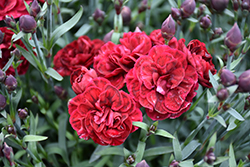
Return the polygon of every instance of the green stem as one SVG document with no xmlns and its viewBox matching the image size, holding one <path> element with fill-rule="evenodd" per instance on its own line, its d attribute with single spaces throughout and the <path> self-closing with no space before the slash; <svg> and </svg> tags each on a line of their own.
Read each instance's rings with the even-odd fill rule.
<svg viewBox="0 0 250 167">
<path fill-rule="evenodd" d="M 44 69 L 43 73 L 45 71 L 47 67 L 46 66 L 46 62 L 44 58 L 44 56 L 42 52 L 39 44 L 38 41 L 36 33 L 33 33 L 32 35 L 36 48 L 37 52 L 40 62 L 40 64 L 43 64 L 43 71 Z"/>
<path fill-rule="evenodd" d="M 230 56 L 228 56 L 227 63 L 227 69 L 230 70 L 230 66 L 232 61 L 234 57 L 234 54 Z"/>
<path fill-rule="evenodd" d="M 246 19 L 246 17 L 244 17 L 242 18 L 241 27 L 241 32 L 244 39 L 244 30 Z"/>
<path fill-rule="evenodd" d="M 216 19 L 215 21 L 216 17 L 216 14 L 214 12 L 212 15 L 212 30 L 214 30 L 215 26 L 215 25 Z"/>
<path fill-rule="evenodd" d="M 39 162 L 38 158 L 27 148 L 25 149 L 28 154 L 30 154 L 31 157 L 37 162 Z"/>
<path fill-rule="evenodd" d="M 152 4 L 151 0 L 148 0 L 147 6 L 148 6 L 146 11 L 145 22 L 145 26 L 148 30 L 149 26 L 150 16 L 151 12 L 150 7 L 151 9 L 151 2 Z"/>
<path fill-rule="evenodd" d="M 48 4 L 48 8 L 47 21 L 47 47 L 51 46 L 50 45 L 52 30 L 52 22 L 53 24 L 52 20 L 53 22 L 52 17 L 52 4 Z M 49 51 L 48 56 L 49 58 L 52 54 L 52 47 Z"/>
<path fill-rule="evenodd" d="M 60 5 L 59 3 L 58 10 L 58 16 L 60 25 L 62 25 L 63 24 L 63 20 L 62 15 L 60 9 Z M 70 43 L 69 42 L 68 37 L 66 32 L 63 36 L 66 44 Z M 48 67 L 49 67 L 49 66 L 48 65 Z"/>
<path fill-rule="evenodd" d="M 25 132 L 21 130 L 21 129 L 17 124 L 15 121 L 14 125 L 17 131 L 21 136 L 22 138 L 27 134 Z"/>
<path fill-rule="evenodd" d="M 180 37 L 181 25 L 180 26 L 177 22 L 177 26 L 176 37 L 178 41 Z"/>
</svg>

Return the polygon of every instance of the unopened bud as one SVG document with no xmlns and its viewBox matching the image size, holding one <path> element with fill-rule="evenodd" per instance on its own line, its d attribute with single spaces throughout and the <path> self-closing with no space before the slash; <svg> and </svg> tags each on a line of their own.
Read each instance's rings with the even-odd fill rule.
<svg viewBox="0 0 250 167">
<path fill-rule="evenodd" d="M 67 92 L 63 87 L 59 86 L 54 86 L 54 90 L 57 96 L 61 99 L 66 99 L 68 94 Z"/>
<path fill-rule="evenodd" d="M 11 17 L 7 15 L 5 16 L 5 20 L 4 20 L 7 26 L 10 28 L 16 29 L 16 23 L 15 19 L 11 16 Z"/>
<path fill-rule="evenodd" d="M 0 30 L 0 44 L 3 42 L 4 36 L 3 32 Z"/>
<path fill-rule="evenodd" d="M 9 125 L 6 127 L 7 132 L 10 134 L 16 135 L 16 131 L 14 127 L 15 126 Z"/>
<path fill-rule="evenodd" d="M 244 106 L 244 110 L 250 109 L 250 95 L 246 97 L 245 105 Z"/>
<path fill-rule="evenodd" d="M 250 1 L 248 0 L 242 0 L 241 6 L 242 10 L 250 11 Z"/>
<path fill-rule="evenodd" d="M 20 30 L 26 33 L 34 33 L 36 29 L 37 25 L 36 21 L 35 21 L 34 17 L 33 17 L 29 15 L 25 15 L 21 16 L 19 20 L 19 24 Z"/>
<path fill-rule="evenodd" d="M 10 76 L 7 76 L 4 83 L 6 88 L 9 93 L 13 91 L 17 88 L 17 82 L 16 77 L 15 79 L 12 75 L 8 75 Z"/>
<path fill-rule="evenodd" d="M 181 12 L 182 18 L 187 18 L 193 14 L 196 6 L 195 0 L 185 0 L 181 5 L 180 10 L 181 8 Z"/>
<path fill-rule="evenodd" d="M 216 159 L 216 157 L 213 151 L 213 148 L 210 148 L 207 152 L 204 158 L 204 160 L 207 164 L 212 165 L 213 165 L 213 164 Z"/>
<path fill-rule="evenodd" d="M 97 8 L 93 14 L 94 15 L 92 15 L 95 21 L 100 25 L 101 25 L 104 20 L 105 16 L 105 12 Z"/>
<path fill-rule="evenodd" d="M 6 99 L 1 93 L 0 95 L 0 111 L 4 109 L 6 105 Z"/>
<path fill-rule="evenodd" d="M 116 13 L 118 16 L 121 12 L 121 8 L 123 4 L 123 0 L 114 0 L 114 7 L 116 11 Z"/>
<path fill-rule="evenodd" d="M 205 15 L 207 16 L 202 17 L 200 21 L 200 26 L 204 29 L 205 29 L 209 28 L 212 24 L 211 19 L 209 15 Z"/>
<path fill-rule="evenodd" d="M 230 70 L 226 69 L 223 69 L 219 71 L 220 78 L 221 80 L 221 84 L 227 87 L 228 86 L 230 86 L 236 84 L 236 77 Z"/>
<path fill-rule="evenodd" d="M 175 160 L 174 160 L 170 163 L 169 167 L 180 167 L 179 164 L 179 162 Z"/>
<path fill-rule="evenodd" d="M 144 12 L 147 8 L 147 6 L 148 0 L 142 0 L 140 3 L 138 11 L 138 13 L 140 13 Z"/>
<path fill-rule="evenodd" d="M 135 155 L 129 155 L 127 159 L 126 160 L 127 163 L 129 164 L 133 164 L 135 161 Z"/>
<path fill-rule="evenodd" d="M 112 30 L 104 36 L 103 41 L 106 43 L 110 41 L 111 41 L 112 35 L 114 31 L 115 30 Z"/>
<path fill-rule="evenodd" d="M 219 100 L 222 101 L 226 100 L 228 98 L 229 94 L 228 90 L 225 88 L 218 90 L 217 94 L 216 95 Z"/>
<path fill-rule="evenodd" d="M 142 161 L 138 163 L 135 167 L 149 167 L 149 165 L 145 162 L 147 161 L 143 160 Z"/>
<path fill-rule="evenodd" d="M 166 40 L 170 40 L 174 35 L 176 30 L 175 26 L 175 22 L 170 14 L 168 17 L 163 23 L 161 27 L 161 31 L 162 37 L 166 39 Z"/>
<path fill-rule="evenodd" d="M 18 109 L 18 115 L 20 119 L 25 119 L 28 115 L 28 109 L 26 108 L 22 109 Z"/>
<path fill-rule="evenodd" d="M 175 18 L 176 21 L 181 19 L 181 13 L 180 9 L 176 8 L 173 8 L 172 6 L 171 10 L 171 14 L 174 20 Z"/>
<path fill-rule="evenodd" d="M 13 55 L 18 59 L 20 59 L 22 54 L 21 53 L 16 47 L 14 50 L 9 53 L 12 55 Z"/>
<path fill-rule="evenodd" d="M 218 12 L 222 12 L 223 11 L 227 8 L 229 0 L 211 0 L 211 5 L 214 10 Z"/>
<path fill-rule="evenodd" d="M 37 96 L 33 95 L 31 99 L 34 103 L 38 104 L 39 101 L 38 100 Z"/>
<path fill-rule="evenodd" d="M 238 79 L 239 80 L 238 83 L 238 92 L 250 92 L 250 70 L 246 70 L 248 71 L 243 72 Z"/>
<path fill-rule="evenodd" d="M 129 7 L 125 6 L 122 8 L 122 9 L 121 13 L 123 21 L 124 26 L 125 25 L 128 25 L 130 23 L 131 19 L 131 11 Z"/>
<path fill-rule="evenodd" d="M 237 11 L 239 7 L 239 0 L 232 0 L 233 8 L 236 12 Z"/>
<path fill-rule="evenodd" d="M 5 72 L 0 69 L 0 83 L 4 83 L 6 76 Z"/>
<path fill-rule="evenodd" d="M 201 4 L 198 9 L 198 16 L 204 15 L 203 14 L 206 8 L 206 5 L 202 4 Z"/>
<path fill-rule="evenodd" d="M 30 15 L 34 17 L 35 19 L 38 13 L 39 13 L 41 9 L 39 4 L 37 0 L 33 0 L 33 1 L 30 7 Z"/>
<path fill-rule="evenodd" d="M 14 161 L 14 155 L 12 147 L 9 147 L 6 143 L 5 141 L 4 143 L 4 148 L 2 150 L 4 154 L 4 155 L 9 162 L 11 167 L 12 166 L 15 164 Z"/>
<path fill-rule="evenodd" d="M 241 32 L 236 22 L 233 27 L 229 30 L 224 40 L 224 44 L 229 48 L 231 52 L 233 52 L 237 49 L 239 45 L 242 41 L 242 37 Z"/>
<path fill-rule="evenodd" d="M 212 31 L 214 32 L 213 37 L 214 38 L 216 38 L 222 35 L 220 34 L 223 34 L 223 31 L 221 27 L 217 27 Z"/>
</svg>

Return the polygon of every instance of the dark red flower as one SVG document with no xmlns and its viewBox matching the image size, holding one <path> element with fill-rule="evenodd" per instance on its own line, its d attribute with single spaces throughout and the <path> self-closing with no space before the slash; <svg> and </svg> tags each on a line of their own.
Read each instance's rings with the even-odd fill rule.
<svg viewBox="0 0 250 167">
<path fill-rule="evenodd" d="M 141 56 L 136 62 L 134 68 L 130 70 L 126 77 L 127 88 L 132 96 L 145 108 L 148 115 L 151 119 L 156 120 L 162 120 L 168 118 L 174 118 L 178 117 L 189 109 L 193 98 L 197 93 L 193 91 L 198 89 L 198 76 L 193 66 L 187 64 L 187 57 L 186 53 L 180 50 L 172 48 L 166 45 L 157 45 L 152 48 L 149 52 L 148 56 Z"/>
<path fill-rule="evenodd" d="M 95 70 L 93 69 L 88 70 L 86 67 L 82 66 L 83 67 L 79 68 L 72 72 L 71 77 L 70 75 L 70 80 L 72 87 L 73 91 L 77 94 L 80 94 L 84 92 L 86 88 L 87 83 L 91 81 L 95 78 L 97 78 L 97 75 Z"/>
<path fill-rule="evenodd" d="M 209 70 L 210 70 L 212 74 L 216 74 L 217 70 L 216 70 L 214 65 L 212 61 L 212 57 L 208 52 L 204 43 L 203 43 L 198 40 L 191 40 L 187 46 L 188 50 L 190 51 L 192 55 L 190 56 L 189 54 L 188 59 L 189 63 L 195 68 L 198 74 L 199 82 L 202 86 L 210 88 L 212 87 L 212 85 L 209 81 L 210 79 L 209 74 Z"/>
<path fill-rule="evenodd" d="M 11 40 L 12 36 L 14 33 L 10 30 L 7 29 L 7 27 L 0 27 L 0 30 L 5 34 L 4 37 L 3 41 L 0 45 L 0 46 L 2 53 L 2 57 L 0 63 L 0 68 L 2 69 L 6 64 L 11 57 L 11 56 L 10 52 L 16 49 L 16 44 L 17 44 L 25 48 L 25 47 L 21 40 L 17 40 L 9 50 L 9 48 L 11 45 Z M 25 74 L 27 71 L 29 66 L 29 62 L 22 56 L 21 56 L 20 60 L 22 60 L 22 62 L 17 68 L 18 74 L 21 75 Z M 6 72 L 7 76 L 8 75 L 12 74 L 11 75 L 15 76 L 15 71 L 13 67 L 11 65 L 8 70 Z"/>
<path fill-rule="evenodd" d="M 161 29 L 157 29 L 157 30 L 152 31 L 149 36 L 151 40 L 153 45 L 164 45 L 165 43 L 164 37 L 163 39 L 161 32 Z"/>
<path fill-rule="evenodd" d="M 93 60 L 94 58 L 98 53 L 100 48 L 104 43 L 102 40 L 96 39 L 92 41 L 86 36 L 81 36 L 76 40 L 65 46 L 65 47 L 58 51 L 54 58 L 53 62 L 54 64 L 54 68 L 60 75 L 64 76 L 68 76 L 76 69 L 81 67 L 82 66 L 88 67 L 93 64 Z"/>
<path fill-rule="evenodd" d="M 142 121 L 142 113 L 137 107 L 131 96 L 124 92 L 119 90 L 113 86 L 111 84 L 107 79 L 98 77 L 89 82 L 84 92 L 78 95 L 69 101 L 69 111 L 70 117 L 69 121 L 74 130 L 76 130 L 80 138 L 87 140 L 90 138 L 92 138 L 94 142 L 103 145 L 110 145 L 114 146 L 122 144 L 126 139 L 130 133 L 134 132 L 137 128 L 131 124 L 134 121 Z"/>
<path fill-rule="evenodd" d="M 15 17 L 13 18 L 18 18 L 23 15 L 28 14 L 29 14 L 28 11 L 27 11 L 24 3 L 23 0 L 1 0 L 0 3 L 0 21 L 5 19 L 6 14 L 7 15 Z M 28 3 L 28 4 L 33 0 L 26 0 L 24 1 Z"/>
</svg>

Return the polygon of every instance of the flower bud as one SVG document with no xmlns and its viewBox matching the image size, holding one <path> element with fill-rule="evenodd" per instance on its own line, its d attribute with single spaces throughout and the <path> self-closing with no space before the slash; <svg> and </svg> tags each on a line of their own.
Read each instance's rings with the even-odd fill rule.
<svg viewBox="0 0 250 167">
<path fill-rule="evenodd" d="M 250 95 L 246 97 L 245 105 L 244 106 L 244 110 L 250 109 Z"/>
<path fill-rule="evenodd" d="M 210 27 L 212 23 L 211 20 L 210 16 L 208 15 L 205 16 L 200 19 L 200 26 L 204 29 L 206 29 Z"/>
<path fill-rule="evenodd" d="M 0 95 L 0 111 L 4 109 L 6 105 L 6 99 L 1 93 Z"/>
<path fill-rule="evenodd" d="M 248 0 L 242 0 L 241 6 L 242 10 L 250 11 L 250 1 Z"/>
<path fill-rule="evenodd" d="M 221 27 L 217 27 L 212 31 L 214 32 L 213 37 L 213 38 L 217 38 L 218 37 L 222 34 L 223 34 L 223 31 Z"/>
<path fill-rule="evenodd" d="M 181 13 L 180 9 L 176 8 L 171 7 L 173 8 L 171 8 L 171 13 L 172 17 L 176 20 L 180 20 L 181 18 Z"/>
<path fill-rule="evenodd" d="M 138 13 L 140 13 L 144 12 L 147 8 L 147 6 L 148 0 L 142 0 L 140 3 L 138 11 Z"/>
<path fill-rule="evenodd" d="M 133 164 L 135 161 L 135 155 L 129 155 L 127 159 L 126 160 L 127 163 L 129 164 Z"/>
<path fill-rule="evenodd" d="M 111 41 L 112 35 L 114 31 L 115 30 L 112 30 L 104 36 L 103 41 L 106 43 L 110 41 Z"/>
<path fill-rule="evenodd" d="M 158 121 L 157 121 L 153 123 L 150 127 L 148 131 L 147 136 L 148 136 L 155 133 L 157 129 L 158 123 Z"/>
<path fill-rule="evenodd" d="M 173 160 L 169 166 L 170 167 L 180 167 L 179 164 L 179 162 L 175 160 Z"/>
<path fill-rule="evenodd" d="M 16 29 L 16 23 L 15 19 L 11 16 L 11 17 L 7 15 L 5 16 L 5 20 L 4 20 L 7 26 L 10 28 Z"/>
<path fill-rule="evenodd" d="M 38 104 L 39 101 L 38 100 L 37 96 L 33 95 L 31 99 L 34 103 Z"/>
<path fill-rule="evenodd" d="M 231 52 L 234 52 L 238 47 L 238 46 L 242 41 L 242 37 L 241 32 L 236 22 L 233 27 L 228 31 L 226 36 L 224 40 L 224 44 L 229 48 Z"/>
<path fill-rule="evenodd" d="M 216 157 L 213 151 L 213 148 L 210 148 L 207 152 L 204 158 L 204 160 L 207 164 L 212 165 L 213 165 L 213 164 L 216 159 Z"/>
<path fill-rule="evenodd" d="M 147 161 L 143 160 L 142 161 L 138 163 L 135 167 L 149 167 L 149 165 L 145 162 Z"/>
<path fill-rule="evenodd" d="M 12 166 L 15 164 L 14 161 L 14 156 L 12 147 L 9 147 L 6 143 L 5 141 L 4 143 L 4 148 L 2 150 L 4 154 L 4 155 L 9 162 L 11 167 Z"/>
<path fill-rule="evenodd" d="M 16 47 L 14 50 L 9 53 L 12 55 L 13 55 L 18 59 L 20 59 L 22 54 L 21 53 Z"/>
<path fill-rule="evenodd" d="M 20 30 L 26 33 L 34 33 L 36 29 L 37 25 L 36 21 L 35 21 L 34 17 L 33 17 L 29 15 L 25 15 L 21 16 L 19 20 L 19 24 Z"/>
<path fill-rule="evenodd" d="M 10 134 L 16 135 L 16 131 L 14 127 L 15 126 L 9 125 L 6 127 L 7 132 Z"/>
<path fill-rule="evenodd" d="M 121 8 L 123 4 L 123 0 L 114 0 L 114 7 L 116 11 L 116 13 L 118 16 L 121 12 Z"/>
<path fill-rule="evenodd" d="M 142 32 L 139 27 L 136 27 L 134 32 Z"/>
<path fill-rule="evenodd" d="M 233 8 L 236 12 L 237 11 L 239 7 L 239 0 L 232 0 Z"/>
<path fill-rule="evenodd" d="M 10 76 L 7 76 L 4 83 L 6 88 L 9 93 L 13 91 L 17 88 L 17 82 L 16 77 L 15 79 L 12 75 L 8 75 Z"/>
<path fill-rule="evenodd" d="M 18 115 L 20 119 L 25 119 L 28 115 L 28 109 L 26 108 L 22 109 L 18 109 Z"/>
<path fill-rule="evenodd" d="M 238 92 L 250 92 L 250 70 L 246 70 L 248 71 L 243 72 L 240 76 L 238 80 L 239 80 L 238 83 Z"/>
<path fill-rule="evenodd" d="M 54 86 L 54 90 L 57 96 L 61 99 L 66 99 L 68 94 L 68 93 L 63 87 L 59 86 Z"/>
<path fill-rule="evenodd" d="M 38 13 L 39 13 L 41 9 L 37 0 L 33 0 L 33 1 L 30 7 L 30 15 L 34 17 L 35 19 Z"/>
<path fill-rule="evenodd" d="M 236 84 L 236 77 L 230 70 L 226 69 L 222 69 L 221 71 L 220 69 L 219 75 L 220 73 L 221 84 L 225 86 L 225 87 L 230 86 Z"/>
<path fill-rule="evenodd" d="M 4 36 L 3 32 L 0 30 L 0 44 L 3 42 Z"/>
<path fill-rule="evenodd" d="M 174 36 L 175 32 L 175 22 L 172 17 L 170 13 L 170 15 L 168 17 L 163 23 L 161 27 L 161 31 L 162 37 L 166 39 L 167 40 L 169 40 Z"/>
<path fill-rule="evenodd" d="M 187 18 L 193 14 L 196 6 L 195 0 L 185 0 L 181 5 L 180 9 L 181 11 L 182 18 Z"/>
<path fill-rule="evenodd" d="M 222 101 L 226 100 L 229 95 L 229 93 L 227 89 L 225 88 L 219 90 L 218 91 L 216 95 L 219 100 Z"/>
<path fill-rule="evenodd" d="M 131 19 L 131 11 L 129 7 L 125 6 L 122 8 L 122 9 L 121 13 L 123 21 L 124 26 L 125 25 L 128 25 L 130 23 Z"/>
<path fill-rule="evenodd" d="M 211 0 L 211 5 L 214 10 L 218 12 L 222 12 L 223 11 L 227 8 L 229 0 Z"/>
<path fill-rule="evenodd" d="M 6 76 L 5 72 L 0 69 L 0 83 L 4 83 Z"/>
<path fill-rule="evenodd" d="M 105 12 L 97 8 L 93 14 L 94 15 L 92 15 L 95 21 L 100 25 L 101 25 L 104 20 L 105 16 Z"/>
<path fill-rule="evenodd" d="M 198 16 L 204 15 L 203 14 L 206 8 L 206 5 L 202 4 L 201 4 L 198 9 Z"/>
</svg>

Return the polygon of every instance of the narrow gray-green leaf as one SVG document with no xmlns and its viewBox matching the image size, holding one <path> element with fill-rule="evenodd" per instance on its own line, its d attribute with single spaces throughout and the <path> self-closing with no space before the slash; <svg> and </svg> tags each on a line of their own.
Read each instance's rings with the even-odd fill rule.
<svg viewBox="0 0 250 167">
<path fill-rule="evenodd" d="M 20 39 L 25 35 L 27 35 L 22 31 L 21 30 L 18 34 L 14 34 L 12 37 L 13 42 L 14 42 Z"/>
<path fill-rule="evenodd" d="M 91 25 L 86 23 L 86 24 L 83 25 L 75 34 L 76 37 L 79 37 L 86 34 L 87 32 L 88 34 L 88 31 L 93 27 Z"/>
<path fill-rule="evenodd" d="M 236 109 L 230 108 L 226 111 L 235 118 L 241 121 L 242 121 L 246 120 L 235 110 Z"/>
<path fill-rule="evenodd" d="M 229 167 L 236 167 L 237 166 L 236 163 L 234 152 L 234 150 L 231 142 L 229 149 Z"/>
<path fill-rule="evenodd" d="M 164 136 L 162 137 L 170 138 L 174 139 L 175 137 L 168 132 L 162 129 L 157 129 L 155 133 L 155 135 Z"/>
<path fill-rule="evenodd" d="M 233 61 L 230 65 L 230 70 L 233 70 L 241 61 L 243 57 L 239 58 Z"/>
<path fill-rule="evenodd" d="M 178 139 L 175 135 L 175 139 L 173 139 L 173 143 L 172 141 L 173 147 L 175 158 L 177 161 L 181 161 L 182 159 L 182 153 L 180 144 Z"/>
<path fill-rule="evenodd" d="M 6 72 L 10 66 L 11 66 L 15 56 L 14 55 L 12 56 L 11 57 L 3 68 L 2 71 Z"/>
<path fill-rule="evenodd" d="M 207 148 L 207 152 L 211 147 L 214 147 L 217 139 L 217 133 L 214 133 L 212 137 L 211 137 Z"/>
<path fill-rule="evenodd" d="M 150 148 L 146 150 L 145 150 L 144 154 L 144 158 L 154 156 L 166 154 L 171 153 L 173 152 L 173 148 L 169 146 L 158 146 L 160 147 L 156 147 Z"/>
<path fill-rule="evenodd" d="M 133 122 L 133 125 L 145 130 L 146 131 L 148 131 L 149 127 L 146 123 L 142 122 Z"/>
<path fill-rule="evenodd" d="M 179 165 L 181 167 L 193 167 L 194 166 L 193 163 L 193 159 L 189 160 L 188 160 L 180 162 Z"/>
<path fill-rule="evenodd" d="M 182 160 L 184 160 L 190 156 L 201 144 L 196 140 L 192 140 L 188 145 L 186 145 L 182 151 Z"/>
<path fill-rule="evenodd" d="M 168 2 L 169 2 L 171 7 L 173 7 L 177 8 L 178 7 L 177 3 L 173 0 L 169 0 Z"/>
<path fill-rule="evenodd" d="M 63 78 L 57 71 L 50 67 L 44 72 L 47 74 L 58 81 L 62 81 L 63 79 Z"/>
<path fill-rule="evenodd" d="M 105 155 L 117 155 L 124 156 L 124 153 L 123 150 L 124 152 L 123 148 L 119 147 L 111 147 L 107 148 L 103 150 L 96 152 L 95 154 L 104 156 Z"/>
<path fill-rule="evenodd" d="M 229 157 L 227 156 L 223 156 L 225 157 L 217 157 L 216 160 L 213 165 L 216 165 L 221 163 L 229 159 Z"/>
<path fill-rule="evenodd" d="M 215 91 L 216 93 L 216 89 L 217 89 L 219 84 L 217 80 L 215 78 L 211 72 L 212 71 L 209 71 L 209 75 L 211 84 L 212 84 Z"/>
<path fill-rule="evenodd" d="M 52 39 L 53 43 L 51 45 L 49 49 L 53 46 L 60 37 L 68 31 L 74 26 L 77 24 L 81 17 L 83 12 L 83 8 L 81 7 L 79 11 L 69 20 L 63 24 L 59 26 L 56 30 L 53 31 L 52 35 Z"/>
<path fill-rule="evenodd" d="M 230 131 L 236 128 L 238 126 L 233 122 L 235 121 L 231 121 L 228 126 L 227 131 Z"/>
<path fill-rule="evenodd" d="M 95 153 L 105 149 L 111 146 L 104 146 L 98 145 L 95 150 L 92 154 L 89 160 L 89 163 L 91 163 L 97 160 L 102 156 L 100 155 L 95 154 Z"/>
<path fill-rule="evenodd" d="M 222 126 L 227 127 L 225 120 L 223 119 L 224 118 L 219 115 L 215 116 L 214 119 L 216 119 Z"/>
<path fill-rule="evenodd" d="M 24 56 L 26 60 L 28 60 L 29 63 L 33 65 L 37 70 L 38 68 L 38 67 L 35 60 L 33 58 L 31 54 L 23 48 L 21 46 L 17 45 L 16 46 L 19 50 L 19 52 L 20 50 L 23 56 Z"/>
<path fill-rule="evenodd" d="M 195 23 L 200 22 L 198 20 L 192 17 L 191 17 L 186 20 L 189 20 L 191 22 Z"/>
<path fill-rule="evenodd" d="M 37 135 L 25 135 L 23 139 L 23 142 L 27 142 L 38 141 L 42 141 L 47 139 L 49 137 Z"/>
</svg>

